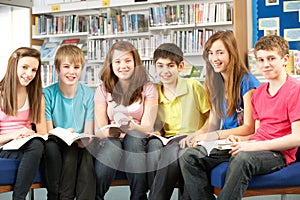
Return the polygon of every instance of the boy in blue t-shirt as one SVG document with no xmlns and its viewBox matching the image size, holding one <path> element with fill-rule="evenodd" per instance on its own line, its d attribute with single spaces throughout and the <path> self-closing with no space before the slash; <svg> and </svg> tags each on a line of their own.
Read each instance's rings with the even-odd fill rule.
<svg viewBox="0 0 300 200">
<path fill-rule="evenodd" d="M 84 65 L 84 54 L 77 46 L 71 45 L 63 45 L 58 49 L 54 59 L 55 68 L 58 75 L 58 82 L 45 88 L 44 93 L 46 105 L 46 112 L 47 128 L 48 132 L 56 127 L 68 129 L 72 132 L 93 134 L 94 130 L 94 91 L 78 82 Z M 45 144 L 45 180 L 48 193 L 48 199 L 62 199 L 69 198 L 73 199 L 75 196 L 77 200 L 84 199 L 95 199 L 95 176 L 93 158 L 86 148 L 90 141 L 76 141 L 70 146 L 54 135 L 50 135 Z"/>
</svg>

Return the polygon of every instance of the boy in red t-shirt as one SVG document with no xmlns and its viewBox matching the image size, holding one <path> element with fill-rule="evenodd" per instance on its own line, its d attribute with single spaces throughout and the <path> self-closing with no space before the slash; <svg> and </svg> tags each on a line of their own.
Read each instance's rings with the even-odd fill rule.
<svg viewBox="0 0 300 200">
<path fill-rule="evenodd" d="M 289 57 L 289 46 L 287 41 L 279 36 L 272 35 L 263 37 L 255 44 L 255 54 L 257 66 L 268 82 L 257 88 L 253 95 L 252 100 L 253 116 L 255 120 L 255 135 L 245 137 L 229 136 L 229 140 L 233 141 L 230 163 L 226 176 L 225 184 L 218 198 L 226 200 L 231 199 L 241 199 L 247 188 L 249 180 L 255 175 L 270 173 L 278 170 L 288 165 L 296 160 L 295 154 L 300 143 L 300 104 L 298 101 L 300 93 L 300 82 L 287 74 L 285 70 Z"/>
</svg>

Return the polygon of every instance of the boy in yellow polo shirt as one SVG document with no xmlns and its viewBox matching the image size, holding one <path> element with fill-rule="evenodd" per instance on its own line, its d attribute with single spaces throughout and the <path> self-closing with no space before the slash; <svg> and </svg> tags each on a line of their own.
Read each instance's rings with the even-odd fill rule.
<svg viewBox="0 0 300 200">
<path fill-rule="evenodd" d="M 208 117 L 210 108 L 206 92 L 200 82 L 194 79 L 189 79 L 178 77 L 184 66 L 183 55 L 182 50 L 176 45 L 172 43 L 164 43 L 157 48 L 154 52 L 154 62 L 157 74 L 160 80 L 158 85 L 159 99 L 158 124 L 161 124 L 160 129 L 161 134 L 165 137 L 169 137 L 181 134 L 192 134 L 201 128 L 205 123 Z M 180 153 L 179 141 L 174 140 L 174 141 L 163 148 L 163 146 L 160 140 L 155 138 L 149 138 L 148 145 L 147 165 L 148 167 L 148 181 L 150 190 L 149 199 L 157 200 L 170 199 L 177 182 L 179 181 L 181 194 L 184 200 L 186 198 L 184 193 L 181 174 L 178 162 L 178 158 Z"/>
</svg>

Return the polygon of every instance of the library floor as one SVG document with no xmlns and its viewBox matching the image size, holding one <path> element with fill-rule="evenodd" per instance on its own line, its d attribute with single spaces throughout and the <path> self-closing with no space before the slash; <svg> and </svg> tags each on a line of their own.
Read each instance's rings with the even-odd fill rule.
<svg viewBox="0 0 300 200">
<path fill-rule="evenodd" d="M 105 200 L 129 200 L 129 187 L 127 186 L 120 186 L 118 187 L 111 187 L 105 197 Z M 280 195 L 272 195 L 268 196 L 264 196 L 252 197 L 243 198 L 243 200 L 279 200 L 281 199 Z M 46 189 L 35 189 L 35 200 L 47 200 L 46 195 Z M 9 193 L 4 193 L 0 194 L 0 200 L 11 200 L 11 192 L 7 192 Z M 300 195 L 287 195 L 287 199 L 285 200 L 298 200 L 300 199 Z M 177 200 L 178 198 L 177 193 L 177 189 L 175 189 L 173 194 L 171 198 L 171 200 Z M 29 199 L 28 197 L 27 200 Z"/>
</svg>

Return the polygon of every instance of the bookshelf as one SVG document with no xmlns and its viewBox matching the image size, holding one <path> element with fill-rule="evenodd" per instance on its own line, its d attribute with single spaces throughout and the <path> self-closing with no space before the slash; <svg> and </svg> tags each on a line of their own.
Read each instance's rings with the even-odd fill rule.
<svg viewBox="0 0 300 200">
<path fill-rule="evenodd" d="M 141 2 L 110 0 L 110 5 L 103 6 L 107 1 L 99 1 L 95 0 L 38 6 L 33 5 L 32 12 L 32 41 L 60 41 L 66 38 L 80 37 L 80 42 L 86 42 L 88 47 L 87 62 L 88 74 L 91 70 L 93 74 L 85 77 L 93 77 L 99 71 L 109 48 L 115 41 L 124 40 L 132 42 L 139 51 L 141 57 L 150 73 L 154 73 L 152 61 L 152 54 L 156 47 L 165 42 L 171 42 L 175 43 L 182 48 L 185 58 L 185 63 L 199 66 L 204 65 L 204 61 L 202 57 L 203 46 L 208 37 L 215 31 L 222 30 L 233 30 L 237 38 L 239 49 L 246 61 L 248 51 L 247 18 L 247 2 L 243 0 L 188 0 L 184 1 L 176 0 L 166 0 L 164 1 L 152 0 Z M 78 30 L 73 28 L 68 29 L 68 31 L 57 31 L 57 24 L 50 20 L 67 17 L 72 19 L 80 17 L 85 18 L 86 24 L 85 29 Z M 37 20 L 42 17 L 47 18 L 44 24 L 45 30 L 42 34 L 40 31 L 41 22 Z M 88 82 L 89 78 L 85 78 L 85 83 L 89 85 L 94 85 Z M 200 10 L 202 7 L 202 16 L 207 16 L 206 18 L 200 17 Z M 96 77 L 90 79 L 93 81 Z"/>
</svg>

